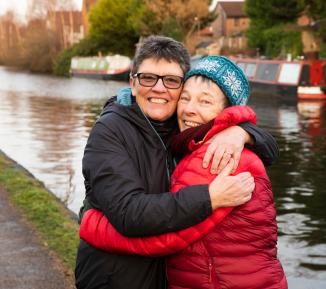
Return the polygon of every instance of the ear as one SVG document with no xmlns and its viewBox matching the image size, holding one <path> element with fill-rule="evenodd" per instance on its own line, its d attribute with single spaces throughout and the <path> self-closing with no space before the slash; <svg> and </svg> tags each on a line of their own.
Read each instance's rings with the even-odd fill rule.
<svg viewBox="0 0 326 289">
<path fill-rule="evenodd" d="M 136 96 L 136 80 L 137 82 L 136 78 L 134 78 L 130 76 L 129 80 L 129 84 L 132 92 L 132 95 Z"/>
</svg>

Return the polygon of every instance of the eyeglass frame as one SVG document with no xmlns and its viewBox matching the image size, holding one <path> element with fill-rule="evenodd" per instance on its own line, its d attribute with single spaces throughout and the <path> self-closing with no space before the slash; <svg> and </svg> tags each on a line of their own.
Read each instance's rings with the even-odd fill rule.
<svg viewBox="0 0 326 289">
<path fill-rule="evenodd" d="M 170 89 L 179 89 L 184 83 L 184 77 L 179 76 L 175 75 L 162 75 L 162 76 L 152 73 L 146 73 L 148 72 L 141 73 L 137 72 L 139 73 L 132 74 L 131 77 L 139 79 L 138 80 L 139 84 L 145 87 L 154 87 L 161 78 L 163 84 L 165 88 Z M 143 74 L 149 74 L 157 77 L 156 82 L 152 85 L 143 85 L 140 81 L 139 75 L 140 77 Z M 179 78 L 181 81 L 179 86 L 171 88 L 172 87 L 167 87 L 164 81 L 164 78 L 167 77 L 172 77 L 170 76 Z"/>
</svg>

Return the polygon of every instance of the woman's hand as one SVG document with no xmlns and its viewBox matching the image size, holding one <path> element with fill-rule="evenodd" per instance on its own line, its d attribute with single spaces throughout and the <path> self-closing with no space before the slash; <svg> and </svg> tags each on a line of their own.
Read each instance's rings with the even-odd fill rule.
<svg viewBox="0 0 326 289">
<path fill-rule="evenodd" d="M 209 192 L 211 200 L 212 208 L 215 209 L 221 207 L 230 207 L 242 205 L 251 199 L 252 193 L 255 187 L 254 179 L 249 172 L 244 172 L 237 174 L 239 175 L 231 176 L 230 175 L 235 160 L 231 159 L 225 167 L 215 179 L 210 183 L 209 188 Z"/>
<path fill-rule="evenodd" d="M 232 126 L 222 131 L 216 135 L 212 138 L 207 150 L 203 159 L 203 167 L 206 169 L 211 161 L 211 165 L 210 172 L 213 174 L 217 174 L 227 165 L 231 158 L 234 160 L 234 164 L 231 173 L 235 171 L 238 165 L 243 148 L 245 143 L 251 143 L 252 141 L 251 137 L 245 130 L 238 126 Z"/>
</svg>

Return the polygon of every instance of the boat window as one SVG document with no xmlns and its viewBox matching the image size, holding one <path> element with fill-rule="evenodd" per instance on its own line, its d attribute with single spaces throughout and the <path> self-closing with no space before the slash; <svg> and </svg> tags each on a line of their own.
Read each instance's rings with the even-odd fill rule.
<svg viewBox="0 0 326 289">
<path fill-rule="evenodd" d="M 73 69 L 77 69 L 78 67 L 78 59 L 76 58 L 72 58 L 71 63 L 71 68 Z"/>
<path fill-rule="evenodd" d="M 324 65 L 323 68 L 323 74 L 324 84 L 326 84 L 326 65 Z"/>
<path fill-rule="evenodd" d="M 245 71 L 246 63 L 244 62 L 237 62 L 237 64 L 243 71 L 244 73 Z"/>
<path fill-rule="evenodd" d="M 105 69 L 106 65 L 106 60 L 105 59 L 101 59 L 100 61 L 99 68 L 101 69 Z"/>
<path fill-rule="evenodd" d="M 256 64 L 255 63 L 239 62 L 236 64 L 244 71 L 245 75 L 249 78 L 253 78 L 255 74 L 256 66 Z"/>
<path fill-rule="evenodd" d="M 256 67 L 256 63 L 247 63 L 246 70 L 245 72 L 248 78 L 253 78 L 255 75 Z"/>
<path fill-rule="evenodd" d="M 310 66 L 306 64 L 304 66 L 303 64 L 300 80 L 300 85 L 309 85 L 310 83 Z"/>
<path fill-rule="evenodd" d="M 293 84 L 297 84 L 299 80 L 300 72 L 300 64 L 298 63 L 284 63 L 280 65 L 282 66 L 281 67 L 278 82 L 282 83 Z"/>
<path fill-rule="evenodd" d="M 258 65 L 258 70 L 256 75 L 256 79 L 259 80 L 276 81 L 276 76 L 279 65 L 280 64 L 262 63 Z"/>
</svg>

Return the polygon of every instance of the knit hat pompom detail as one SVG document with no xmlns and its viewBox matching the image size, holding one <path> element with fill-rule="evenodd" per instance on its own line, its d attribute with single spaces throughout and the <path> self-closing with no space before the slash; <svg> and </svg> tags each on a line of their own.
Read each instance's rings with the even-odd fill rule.
<svg viewBox="0 0 326 289">
<path fill-rule="evenodd" d="M 245 105 L 248 101 L 250 93 L 249 84 L 247 78 L 241 68 L 234 63 L 226 57 L 222 56 L 208 56 L 203 58 L 192 68 L 186 73 L 185 78 L 185 82 L 192 76 L 198 75 L 206 77 L 210 79 L 218 85 L 228 99 L 231 105 Z"/>
</svg>

